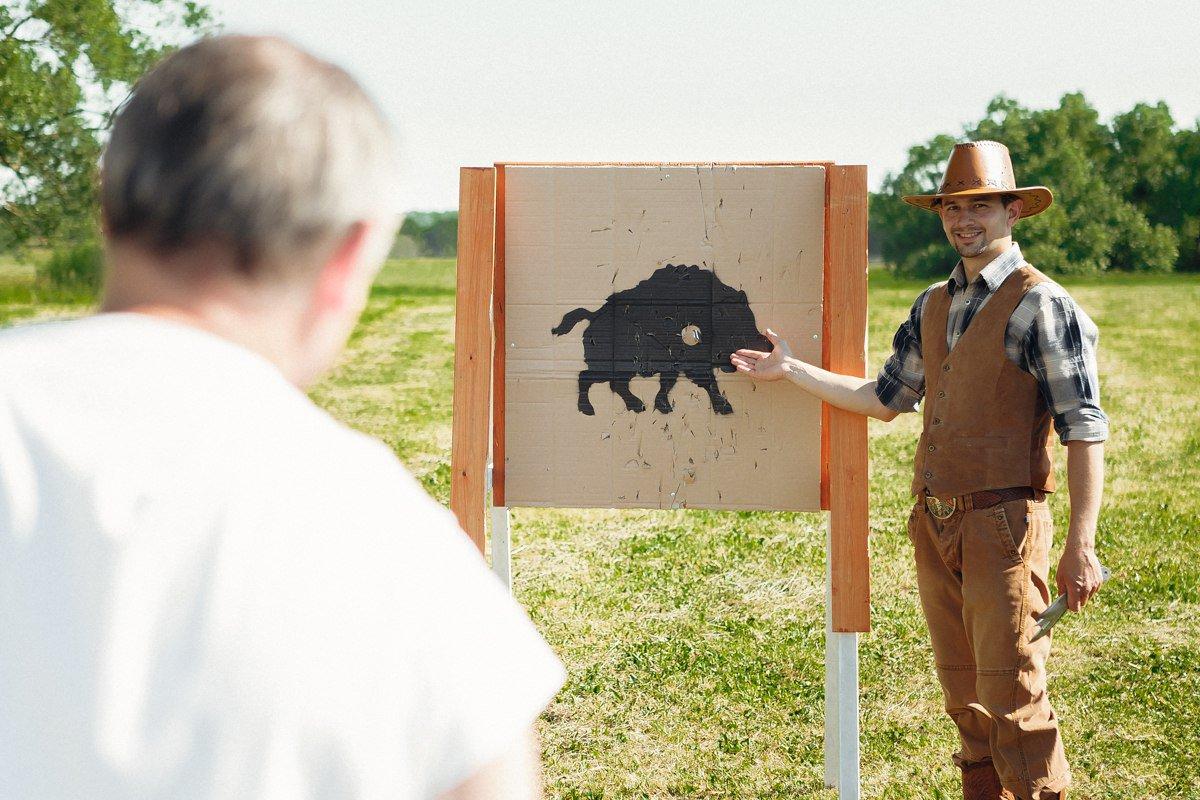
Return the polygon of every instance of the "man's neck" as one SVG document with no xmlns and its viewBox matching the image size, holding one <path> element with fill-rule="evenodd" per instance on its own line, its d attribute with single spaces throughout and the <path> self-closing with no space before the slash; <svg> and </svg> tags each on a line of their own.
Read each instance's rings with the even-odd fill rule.
<svg viewBox="0 0 1200 800">
<path fill-rule="evenodd" d="M 995 240 L 988 249 L 976 256 L 962 256 L 962 261 L 967 284 L 972 283 L 987 266 L 1010 249 L 1013 243 L 1011 235 L 1001 239 Z"/>
<path fill-rule="evenodd" d="M 211 302 L 182 304 L 155 301 L 125 304 L 103 303 L 101 313 L 132 313 L 163 319 L 197 328 L 224 339 L 259 355 L 276 366 L 286 379 L 295 384 L 301 381 L 287 326 L 263 316 L 248 316 L 226 305 Z"/>
<path fill-rule="evenodd" d="M 272 294 L 247 292 L 230 281 L 216 279 L 188 284 L 166 277 L 150 260 L 127 255 L 118 269 L 110 270 L 100 311 L 143 314 L 184 324 L 206 331 L 257 353 L 274 364 L 289 381 L 297 383 L 304 379 L 296 342 L 301 325 L 293 298 L 282 292 Z"/>
</svg>

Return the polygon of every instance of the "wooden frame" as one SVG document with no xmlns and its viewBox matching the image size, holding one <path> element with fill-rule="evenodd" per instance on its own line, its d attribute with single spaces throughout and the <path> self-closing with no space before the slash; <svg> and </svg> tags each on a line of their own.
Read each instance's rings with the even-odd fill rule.
<svg viewBox="0 0 1200 800">
<path fill-rule="evenodd" d="M 511 162 L 461 170 L 455 339 L 454 416 L 451 463 L 451 508 L 476 545 L 484 552 L 485 494 L 490 483 L 493 529 L 492 568 L 509 583 L 509 517 L 505 502 L 505 166 L 705 166 L 711 162 Z M 827 511 L 826 696 L 825 757 L 827 783 L 845 800 L 857 800 L 859 793 L 857 634 L 870 627 L 868 526 L 869 520 L 867 429 L 866 418 L 822 404 L 821 508 Z M 732 166 L 821 166 L 825 168 L 825 257 L 823 269 L 822 367 L 837 373 L 866 377 L 867 201 L 866 168 L 823 161 L 782 161 L 778 162 L 722 162 Z M 492 467 L 487 466 L 490 443 Z"/>
<path fill-rule="evenodd" d="M 839 632 L 866 632 L 870 629 L 869 592 L 869 518 L 867 418 L 825 404 L 823 445 L 829 477 L 831 597 L 833 630 Z M 866 166 L 833 166 L 827 168 L 826 221 L 826 269 L 824 314 L 826 370 L 865 378 L 867 317 L 867 193 Z"/>
<path fill-rule="evenodd" d="M 492 402 L 493 423 L 491 440 L 493 464 L 500 465 L 498 469 L 494 467 L 492 475 L 492 506 L 506 507 L 505 488 L 505 414 L 506 402 L 505 314 L 505 208 L 503 200 L 505 196 L 505 170 L 503 164 L 496 164 L 495 169 L 496 181 L 495 246 L 491 303 L 494 347 L 493 351 Z"/>
<path fill-rule="evenodd" d="M 496 229 L 495 206 L 495 170 L 491 168 L 461 168 L 460 173 L 460 192 L 455 333 L 455 354 L 451 467 L 452 471 L 450 507 L 461 525 L 482 552 L 485 545 L 484 522 L 492 356 L 492 331 L 489 316 L 490 296 L 492 292 L 494 240 Z"/>
<path fill-rule="evenodd" d="M 505 507 L 504 454 L 505 331 L 504 182 L 505 166 L 697 166 L 709 162 L 507 162 L 488 168 L 465 168 L 461 171 L 454 419 L 451 508 L 482 551 L 486 466 L 489 441 L 492 455 L 492 506 Z M 826 168 L 823 367 L 834 372 L 865 376 L 867 248 L 866 203 L 866 168 L 823 161 L 775 162 L 721 162 L 739 166 L 819 165 Z M 869 631 L 868 478 L 865 418 L 824 405 L 822 432 L 822 507 L 831 511 L 832 629 L 840 633 Z M 487 428 L 488 413 L 492 416 L 490 437 Z"/>
</svg>

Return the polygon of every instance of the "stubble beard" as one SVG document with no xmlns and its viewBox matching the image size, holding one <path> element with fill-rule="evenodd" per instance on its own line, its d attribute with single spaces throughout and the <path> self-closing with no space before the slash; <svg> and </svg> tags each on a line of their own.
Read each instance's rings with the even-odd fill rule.
<svg viewBox="0 0 1200 800">
<path fill-rule="evenodd" d="M 976 257 L 985 253 L 992 244 L 994 240 L 986 239 L 985 232 L 981 232 L 980 236 L 975 242 L 967 244 L 961 244 L 951 235 L 951 242 L 952 245 L 960 256 L 966 258 Z"/>
<path fill-rule="evenodd" d="M 976 244 L 960 246 L 956 245 L 956 250 L 960 256 L 969 258 L 978 256 L 986 252 L 991 243 L 982 241 Z"/>
</svg>

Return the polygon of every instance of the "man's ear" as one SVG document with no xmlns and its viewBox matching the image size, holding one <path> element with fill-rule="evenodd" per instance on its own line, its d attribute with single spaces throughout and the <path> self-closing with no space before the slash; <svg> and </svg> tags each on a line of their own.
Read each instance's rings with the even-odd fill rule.
<svg viewBox="0 0 1200 800">
<path fill-rule="evenodd" d="M 1006 208 L 1008 226 L 1010 230 L 1014 227 L 1016 223 L 1021 217 L 1024 205 L 1024 201 L 1020 197 L 1012 200 Z"/>
<path fill-rule="evenodd" d="M 321 310 L 331 310 L 343 307 L 352 292 L 357 270 L 363 259 L 365 247 L 369 238 L 370 226 L 364 222 L 355 222 L 337 243 L 330 255 L 320 267 L 315 288 L 315 303 Z"/>
</svg>

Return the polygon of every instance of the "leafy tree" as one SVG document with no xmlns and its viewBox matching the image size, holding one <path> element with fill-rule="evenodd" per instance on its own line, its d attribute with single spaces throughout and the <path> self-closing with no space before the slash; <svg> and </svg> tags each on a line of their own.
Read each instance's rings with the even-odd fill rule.
<svg viewBox="0 0 1200 800">
<path fill-rule="evenodd" d="M 1057 108 L 1031 111 L 1006 96 L 995 97 L 982 120 L 965 128 L 962 139 L 994 139 L 1008 145 L 1021 183 L 1050 185 L 1058 201 L 1043 214 L 1020 222 L 1016 234 L 1031 262 L 1045 271 L 1056 273 L 1098 273 L 1110 270 L 1166 271 L 1197 260 L 1198 212 L 1178 195 L 1189 190 L 1195 199 L 1200 145 L 1188 130 L 1176 132 L 1166 105 L 1139 105 L 1105 125 L 1081 93 L 1064 94 Z M 872 222 L 880 227 L 883 255 L 902 274 L 929 276 L 945 274 L 955 259 L 935 221 L 925 212 L 902 204 L 901 195 L 935 192 L 955 137 L 940 135 L 910 150 L 909 162 L 901 173 L 887 176 L 872 208 Z"/>
<path fill-rule="evenodd" d="M 937 190 L 950 152 L 957 139 L 948 135 L 937 135 L 927 143 L 910 148 L 908 163 L 898 175 L 889 174 L 884 180 L 881 193 L 871 197 L 870 218 L 871 226 L 879 228 L 882 256 L 902 274 L 917 275 L 934 275 L 944 271 L 945 249 L 941 230 L 928 212 L 902 202 L 900 198 L 905 195 L 933 193 Z"/>
<path fill-rule="evenodd" d="M 84 240 L 95 228 L 96 170 L 104 137 L 116 110 L 135 80 L 174 45 L 174 39 L 189 38 L 208 31 L 212 25 L 208 11 L 189 0 L 0 0 L 0 177 L 0 250 L 32 241 Z"/>
<path fill-rule="evenodd" d="M 1112 167 L 1130 201 L 1145 214 L 1150 223 L 1171 228 L 1176 234 L 1179 247 L 1178 269 L 1200 270 L 1200 143 L 1200 129 L 1174 131 L 1174 122 L 1166 105 L 1159 103 L 1154 106 L 1139 104 L 1130 111 L 1114 118 L 1113 126 L 1121 158 Z"/>
<path fill-rule="evenodd" d="M 1175 137 L 1176 169 L 1167 182 L 1167 187 L 1164 191 L 1164 206 L 1177 208 L 1179 221 L 1177 230 L 1180 246 L 1179 270 L 1200 271 L 1200 123 L 1196 129 L 1178 132 Z"/>
<path fill-rule="evenodd" d="M 1178 156 L 1174 141 L 1174 122 L 1166 104 L 1161 102 L 1153 106 L 1140 103 L 1128 112 L 1115 117 L 1112 124 L 1117 156 L 1109 165 L 1112 183 L 1130 200 L 1146 209 L 1157 207 L 1161 202 L 1161 197 L 1178 165 Z"/>
</svg>

